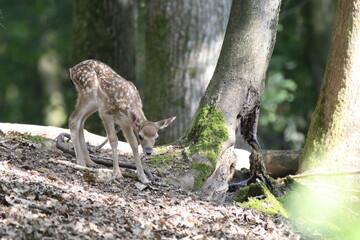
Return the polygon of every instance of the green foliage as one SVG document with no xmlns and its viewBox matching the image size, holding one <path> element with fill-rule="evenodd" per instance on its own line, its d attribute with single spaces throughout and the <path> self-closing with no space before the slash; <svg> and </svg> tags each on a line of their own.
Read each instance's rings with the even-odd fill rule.
<svg viewBox="0 0 360 240">
<path fill-rule="evenodd" d="M 0 108 L 1 110 L 0 121 L 5 122 L 18 122 L 38 124 L 46 124 L 48 111 L 52 110 L 57 105 L 61 104 L 62 108 L 66 110 L 69 106 L 65 100 L 74 101 L 69 93 L 72 91 L 66 89 L 72 87 L 69 82 L 65 80 L 67 76 L 66 70 L 69 66 L 69 60 L 70 58 L 69 49 L 71 38 L 71 0 L 57 1 L 47 1 L 37 0 L 31 1 L 21 0 L 17 1 L 7 0 L 1 0 L 0 10 L 2 18 L 0 20 L 0 59 Z M 52 66 L 60 64 L 59 69 L 54 76 L 57 85 L 51 84 L 50 79 L 44 74 L 43 65 Z M 58 95 L 62 100 L 57 102 L 52 99 L 59 99 Z M 46 58 L 51 55 L 57 57 L 53 58 Z"/>
<path fill-rule="evenodd" d="M 311 64 L 310 57 L 314 55 L 312 46 L 320 42 L 322 45 L 316 53 L 316 61 L 326 59 L 327 50 L 330 44 L 325 40 L 330 38 L 331 32 L 322 31 L 322 35 L 314 39 L 312 29 L 314 27 L 323 29 L 327 27 L 326 22 L 316 22 L 308 23 L 313 16 L 308 13 L 315 14 L 318 12 L 311 9 L 319 1 L 311 1 L 307 4 L 301 7 L 297 1 L 285 0 L 282 3 L 276 43 L 268 70 L 264 95 L 260 112 L 259 129 L 258 133 L 261 144 L 264 148 L 271 149 L 298 149 L 302 148 L 311 118 L 311 115 L 315 107 L 321 79 L 317 79 L 314 77 L 317 73 L 321 75 L 325 68 L 325 61 L 320 62 L 318 72 L 314 72 L 314 68 Z M 329 5 L 334 4 L 329 1 Z"/>
<path fill-rule="evenodd" d="M 294 92 L 297 88 L 297 84 L 293 80 L 285 79 L 283 73 L 279 71 L 273 71 L 268 74 L 267 85 L 267 89 L 264 94 L 264 98 L 267 100 L 262 103 L 262 108 L 264 112 L 260 120 L 260 124 L 264 126 L 271 125 L 274 131 L 281 132 L 286 128 L 287 120 L 285 116 L 278 114 L 279 112 L 280 104 L 284 108 L 291 103 L 294 99 Z"/>
</svg>

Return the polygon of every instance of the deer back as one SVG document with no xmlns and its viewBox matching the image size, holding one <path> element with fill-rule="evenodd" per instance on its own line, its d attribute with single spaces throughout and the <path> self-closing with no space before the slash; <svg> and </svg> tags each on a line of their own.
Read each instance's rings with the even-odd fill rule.
<svg viewBox="0 0 360 240">
<path fill-rule="evenodd" d="M 76 88 L 79 95 L 91 95 L 98 98 L 101 107 L 104 108 L 107 113 L 112 114 L 119 112 L 126 115 L 128 110 L 130 110 L 143 115 L 142 108 L 142 102 L 138 91 L 133 83 L 123 78 L 107 65 L 97 60 L 87 60 L 78 64 L 70 69 L 70 77 Z"/>
</svg>

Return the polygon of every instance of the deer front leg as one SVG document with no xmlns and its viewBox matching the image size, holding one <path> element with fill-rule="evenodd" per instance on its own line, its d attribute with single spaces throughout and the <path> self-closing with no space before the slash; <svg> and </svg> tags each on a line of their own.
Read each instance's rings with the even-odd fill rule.
<svg viewBox="0 0 360 240">
<path fill-rule="evenodd" d="M 122 174 L 120 169 L 119 167 L 117 150 L 118 144 L 118 139 L 116 133 L 115 127 L 114 120 L 113 116 L 104 113 L 100 113 L 101 118 L 103 122 L 107 135 L 110 144 L 112 149 L 113 161 L 113 177 L 114 179 L 118 179 L 122 178 Z"/>
<path fill-rule="evenodd" d="M 126 123 L 121 123 L 120 125 L 124 135 L 127 141 L 131 147 L 133 154 L 134 159 L 137 170 L 137 174 L 139 179 L 142 183 L 147 184 L 151 183 L 151 181 L 149 181 L 144 172 L 140 158 L 138 151 L 138 142 L 136 137 L 130 124 Z"/>
</svg>

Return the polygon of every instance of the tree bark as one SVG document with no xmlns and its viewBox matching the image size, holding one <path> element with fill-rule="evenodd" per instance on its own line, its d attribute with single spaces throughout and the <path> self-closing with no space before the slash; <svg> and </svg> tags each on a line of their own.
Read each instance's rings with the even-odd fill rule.
<svg viewBox="0 0 360 240">
<path fill-rule="evenodd" d="M 342 171 L 360 168 L 360 147 L 360 84 L 359 80 L 360 72 L 360 2 L 351 0 L 343 0 L 338 3 L 335 26 L 332 38 L 332 42 L 325 74 L 324 80 L 317 105 L 311 122 L 306 141 L 303 154 L 301 158 L 300 172 L 309 171 L 315 171 L 319 169 L 333 171 Z"/>
<path fill-rule="evenodd" d="M 205 182 L 201 190 L 204 197 L 218 201 L 222 201 L 223 195 L 227 188 L 227 183 L 233 172 L 235 158 L 231 148 L 235 142 L 235 131 L 239 127 L 245 140 L 255 149 L 259 148 L 256 138 L 257 121 L 264 84 L 265 75 L 275 42 L 281 0 L 233 0 L 230 16 L 221 52 L 214 74 L 199 105 L 196 115 L 189 130 L 185 134 L 183 142 L 191 143 L 190 150 L 203 152 L 210 160 L 214 171 L 210 177 L 202 175 Z M 210 175 L 213 171 L 207 171 Z M 199 173 L 201 168 L 197 168 Z"/>
<path fill-rule="evenodd" d="M 74 0 L 73 40 L 72 53 L 73 65 L 79 62 L 90 58 L 99 60 L 104 62 L 110 66 L 123 77 L 131 81 L 135 81 L 135 22 L 135 1 L 125 0 L 114 0 L 88 1 Z"/>
<path fill-rule="evenodd" d="M 173 141 L 179 138 L 186 128 L 195 112 L 199 102 L 213 73 L 220 51 L 230 10 L 231 0 L 220 1 L 212 0 L 199 0 L 195 1 L 189 0 L 165 1 L 153 0 L 155 1 L 145 1 L 146 15 L 146 37 L 145 50 L 146 60 L 144 90 L 144 108 L 148 118 L 154 120 L 162 119 L 174 115 L 178 116 L 176 121 L 163 132 L 160 141 L 165 142 Z"/>
<path fill-rule="evenodd" d="M 86 59 L 97 59 L 107 64 L 123 77 L 131 81 L 135 81 L 136 76 L 135 45 L 135 12 L 136 6 L 135 1 L 125 0 L 112 0 L 88 1 L 74 0 L 73 15 L 73 27 L 72 52 L 72 64 L 74 65 Z M 85 127 L 90 131 L 99 134 L 105 134 L 99 118 L 94 113 L 86 122 Z"/>
</svg>

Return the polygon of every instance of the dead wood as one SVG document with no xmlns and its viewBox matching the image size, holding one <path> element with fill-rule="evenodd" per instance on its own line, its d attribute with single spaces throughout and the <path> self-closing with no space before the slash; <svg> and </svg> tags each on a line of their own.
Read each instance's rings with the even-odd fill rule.
<svg viewBox="0 0 360 240">
<path fill-rule="evenodd" d="M 263 159 L 267 173 L 272 177 L 275 178 L 280 177 L 284 177 L 291 174 L 295 174 L 297 171 L 299 167 L 299 163 L 300 157 L 302 153 L 302 150 L 262 150 L 258 152 L 261 154 L 261 155 Z"/>
<path fill-rule="evenodd" d="M 66 147 L 64 143 L 66 138 L 69 140 L 71 140 L 71 138 L 70 134 L 66 133 L 60 133 L 56 140 L 56 146 L 57 148 L 65 153 L 72 154 L 70 155 L 75 156 L 75 152 L 67 146 Z M 91 160 L 98 164 L 100 164 L 108 167 L 112 167 L 113 165 L 112 160 L 110 159 L 102 159 L 92 156 L 90 156 Z M 136 170 L 136 168 L 135 164 L 132 164 L 119 162 L 119 167 L 131 169 Z M 150 172 L 146 169 L 144 169 L 144 172 L 150 180 L 153 180 L 154 178 Z"/>
<path fill-rule="evenodd" d="M 86 172 L 83 176 L 86 181 L 91 182 L 109 182 L 113 180 L 112 171 L 111 169 L 101 169 L 91 168 L 79 165 L 76 164 L 68 161 L 67 160 L 55 159 L 50 158 L 49 161 L 53 163 L 65 165 L 65 166 L 70 167 L 77 170 L 84 171 Z M 123 177 L 128 177 L 137 179 L 137 176 L 134 174 L 126 172 L 122 172 Z"/>
</svg>

